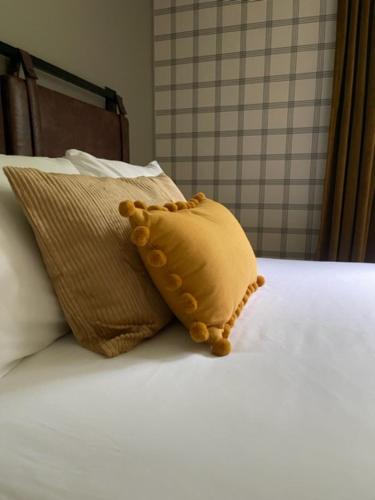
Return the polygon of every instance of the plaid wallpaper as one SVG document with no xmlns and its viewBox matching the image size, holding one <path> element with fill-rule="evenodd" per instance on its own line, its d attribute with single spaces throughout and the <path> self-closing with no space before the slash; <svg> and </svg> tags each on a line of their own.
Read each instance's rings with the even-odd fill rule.
<svg viewBox="0 0 375 500">
<path fill-rule="evenodd" d="M 200 190 L 225 204 L 239 219 L 249 236 L 258 255 L 275 257 L 310 258 L 314 252 L 318 233 L 328 130 L 335 41 L 336 0 L 154 0 L 155 111 L 156 153 L 158 159 L 187 196 Z"/>
</svg>

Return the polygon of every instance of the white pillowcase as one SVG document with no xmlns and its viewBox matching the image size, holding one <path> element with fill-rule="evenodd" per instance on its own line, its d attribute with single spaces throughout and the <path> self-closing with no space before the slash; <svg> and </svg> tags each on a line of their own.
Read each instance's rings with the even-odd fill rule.
<svg viewBox="0 0 375 500">
<path fill-rule="evenodd" d="M 31 167 L 47 172 L 79 174 L 77 170 L 67 158 L 44 158 L 0 155 L 0 377 L 9 371 L 21 358 L 34 353 L 44 348 L 69 330 L 65 321 L 43 263 L 32 231 L 13 192 L 3 172 L 4 166 Z"/>
<path fill-rule="evenodd" d="M 65 157 L 70 160 L 77 169 L 81 175 L 89 175 L 101 177 L 110 177 L 114 178 L 121 177 L 132 178 L 144 176 L 148 177 L 160 175 L 163 171 L 157 161 L 153 161 L 146 166 L 139 166 L 120 161 L 100 159 L 88 153 L 83 152 L 76 149 L 70 149 L 65 152 Z"/>
<path fill-rule="evenodd" d="M 119 161 L 99 159 L 87 153 L 74 149 L 66 150 L 65 158 L 55 158 L 0 155 L 0 377 L 4 375 L 24 357 L 39 351 L 47 346 L 59 337 L 69 331 L 46 271 L 32 231 L 3 171 L 4 166 L 31 167 L 47 172 L 89 175 L 101 177 L 124 177 L 157 176 L 164 172 L 155 160 L 145 167 L 133 165 Z"/>
</svg>

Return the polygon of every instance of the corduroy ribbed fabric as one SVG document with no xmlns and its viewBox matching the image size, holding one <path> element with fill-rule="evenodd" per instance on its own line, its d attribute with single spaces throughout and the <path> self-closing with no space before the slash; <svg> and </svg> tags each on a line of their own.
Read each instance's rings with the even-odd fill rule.
<svg viewBox="0 0 375 500">
<path fill-rule="evenodd" d="M 128 351 L 144 339 L 152 336 L 171 320 L 171 313 L 148 276 L 135 248 L 130 241 L 130 223 L 118 214 L 118 204 L 125 199 L 141 199 L 151 204 L 185 198 L 170 178 L 163 174 L 157 177 L 121 178 L 103 178 L 63 174 L 49 174 L 33 169 L 8 167 L 4 170 L 17 196 L 32 227 L 48 272 L 67 320 L 78 341 L 85 347 L 109 357 Z"/>
</svg>

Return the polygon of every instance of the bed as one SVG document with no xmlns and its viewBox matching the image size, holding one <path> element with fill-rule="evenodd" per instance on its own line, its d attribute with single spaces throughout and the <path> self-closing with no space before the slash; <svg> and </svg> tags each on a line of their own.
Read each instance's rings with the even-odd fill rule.
<svg viewBox="0 0 375 500">
<path fill-rule="evenodd" d="M 69 333 L 42 351 L 25 359 L 0 380 L 0 499 L 55 500 L 149 499 L 322 500 L 373 500 L 375 495 L 375 265 L 259 259 L 259 270 L 267 279 L 266 285 L 249 300 L 232 333 L 233 353 L 228 357 L 214 358 L 190 341 L 183 328 L 176 322 L 126 355 L 109 360 L 81 348 Z M 2 81 L 3 103 L 8 102 L 9 109 L 0 120 L 4 140 L 0 143 L 14 154 L 36 154 L 27 85 L 23 79 L 8 77 Z M 129 153 L 122 114 L 100 110 L 114 124 L 117 139 L 109 151 L 108 141 L 98 142 L 76 129 L 76 144 L 69 137 L 56 146 L 52 135 L 37 145 L 45 154 L 58 155 L 67 147 L 80 147 L 104 157 L 121 159 Z M 42 114 L 55 109 L 48 133 L 59 128 L 58 107 L 41 106 Z M 45 101 L 64 100 L 51 91 L 37 90 Z M 24 101 L 10 99 L 12 85 L 16 86 Z M 89 106 L 66 98 L 63 106 Z M 17 102 L 17 114 L 8 113 Z"/>
<path fill-rule="evenodd" d="M 213 358 L 191 343 L 180 325 L 174 324 L 130 353 L 112 360 L 104 359 L 79 347 L 71 335 L 63 337 L 45 350 L 25 360 L 0 381 L 0 498 L 55 499 L 213 499 L 275 499 L 318 500 L 373 499 L 375 488 L 375 310 L 374 305 L 375 271 L 372 264 L 340 264 L 259 259 L 260 269 L 268 278 L 266 287 L 250 300 L 233 333 L 234 353 L 227 358 Z"/>
</svg>

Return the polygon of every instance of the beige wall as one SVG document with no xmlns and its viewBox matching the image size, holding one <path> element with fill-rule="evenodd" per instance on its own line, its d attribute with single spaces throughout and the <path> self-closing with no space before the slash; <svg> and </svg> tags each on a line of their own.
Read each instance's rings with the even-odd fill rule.
<svg viewBox="0 0 375 500">
<path fill-rule="evenodd" d="M 33 54 L 99 85 L 111 87 L 122 95 L 129 115 L 131 142 L 131 161 L 137 163 L 145 163 L 153 159 L 153 100 L 152 59 L 152 0 L 0 0 L 0 40 L 28 51 Z M 92 97 L 81 95 L 84 99 L 92 101 Z M 51 86 L 58 87 L 56 82 L 50 81 Z M 66 89 L 71 93 L 78 95 L 71 89 Z"/>
</svg>

